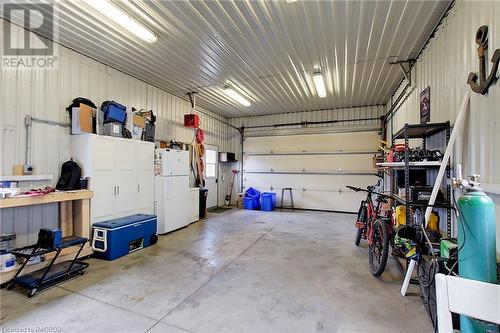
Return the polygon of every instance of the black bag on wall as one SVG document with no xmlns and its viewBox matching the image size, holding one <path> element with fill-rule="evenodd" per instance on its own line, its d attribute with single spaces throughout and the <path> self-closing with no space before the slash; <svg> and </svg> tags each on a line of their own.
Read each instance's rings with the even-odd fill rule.
<svg viewBox="0 0 500 333">
<path fill-rule="evenodd" d="M 76 190 L 81 189 L 80 181 L 81 175 L 81 169 L 78 164 L 72 160 L 67 161 L 62 165 L 61 170 L 61 175 L 57 183 L 56 188 L 58 190 L 68 191 L 69 190 Z"/>
<path fill-rule="evenodd" d="M 71 116 L 71 112 L 73 107 L 79 107 L 81 103 L 82 104 L 89 106 L 92 108 L 97 109 L 97 106 L 90 100 L 86 98 L 80 97 L 76 97 L 78 98 L 73 99 L 72 103 L 65 109 L 69 112 L 70 118 Z"/>
</svg>

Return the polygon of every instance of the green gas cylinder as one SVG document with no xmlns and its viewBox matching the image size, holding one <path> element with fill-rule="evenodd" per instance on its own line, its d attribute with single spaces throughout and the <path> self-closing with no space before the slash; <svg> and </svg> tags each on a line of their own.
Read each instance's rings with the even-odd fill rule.
<svg viewBox="0 0 500 333">
<path fill-rule="evenodd" d="M 475 185 L 470 188 L 459 198 L 458 203 L 460 215 L 458 229 L 458 247 L 460 250 L 458 254 L 459 266 L 459 276 L 465 278 L 492 283 L 497 283 L 496 244 L 496 239 L 495 226 L 496 228 L 494 203 L 480 188 Z M 466 316 L 460 315 L 461 331 L 465 333 L 483 333 L 488 331 L 497 332 L 494 326 L 472 319 Z"/>
</svg>

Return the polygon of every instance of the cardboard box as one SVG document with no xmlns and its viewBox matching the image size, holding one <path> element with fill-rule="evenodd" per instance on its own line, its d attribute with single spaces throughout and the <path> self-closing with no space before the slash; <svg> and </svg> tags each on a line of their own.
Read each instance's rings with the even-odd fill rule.
<svg viewBox="0 0 500 333">
<path fill-rule="evenodd" d="M 72 107 L 72 123 L 71 134 L 93 133 L 93 127 L 92 123 L 93 119 L 94 109 L 84 104 L 80 104 L 80 107 Z"/>
<path fill-rule="evenodd" d="M 238 208 L 243 208 L 243 193 L 238 193 L 237 197 L 236 204 Z"/>
<path fill-rule="evenodd" d="M 133 114 L 133 125 L 143 128 L 147 127 L 146 126 L 146 121 L 145 117 L 142 116 L 137 114 Z"/>
<path fill-rule="evenodd" d="M 24 175 L 24 165 L 14 165 L 13 168 L 13 175 Z"/>
</svg>

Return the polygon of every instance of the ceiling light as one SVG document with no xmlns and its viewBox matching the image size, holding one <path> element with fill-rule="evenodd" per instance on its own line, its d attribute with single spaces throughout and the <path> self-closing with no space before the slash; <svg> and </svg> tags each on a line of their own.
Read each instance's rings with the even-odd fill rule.
<svg viewBox="0 0 500 333">
<path fill-rule="evenodd" d="M 286 0 L 287 3 L 292 3 L 297 1 L 299 0 Z"/>
<path fill-rule="evenodd" d="M 85 3 L 89 5 L 97 11 L 110 19 L 115 23 L 119 25 L 126 30 L 140 38 L 149 43 L 153 43 L 157 41 L 157 37 L 155 33 L 145 27 L 132 18 L 122 10 L 107 0 L 86 0 Z"/>
<path fill-rule="evenodd" d="M 324 82 L 323 77 L 321 72 L 317 72 L 313 73 L 313 79 L 316 89 L 317 93 L 320 98 L 322 98 L 326 97 L 326 91 Z"/>
<path fill-rule="evenodd" d="M 247 107 L 251 105 L 251 103 L 237 92 L 232 88 L 230 86 L 226 86 L 224 89 L 224 93 L 229 97 L 235 101 Z"/>
</svg>

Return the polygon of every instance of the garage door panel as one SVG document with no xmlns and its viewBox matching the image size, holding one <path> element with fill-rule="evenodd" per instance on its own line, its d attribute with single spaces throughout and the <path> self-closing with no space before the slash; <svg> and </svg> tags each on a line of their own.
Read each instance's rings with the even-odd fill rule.
<svg viewBox="0 0 500 333">
<path fill-rule="evenodd" d="M 245 173 L 245 187 L 257 185 L 260 187 L 259 190 L 264 190 L 268 191 L 271 187 L 280 189 L 284 187 L 292 187 L 298 190 L 306 189 L 307 190 L 319 190 L 323 191 L 327 190 L 334 191 L 346 191 L 346 185 L 351 185 L 363 187 L 375 184 L 378 179 L 376 176 L 368 175 L 353 176 L 349 175 L 321 175 L 281 174 L 253 174 Z"/>
<path fill-rule="evenodd" d="M 245 139 L 245 153 L 254 153 L 303 152 L 322 152 L 349 151 L 377 151 L 379 143 L 379 137 L 377 132 L 352 132 L 348 133 L 321 134 L 301 135 L 278 136 L 264 137 L 250 137 Z"/>
<path fill-rule="evenodd" d="M 366 197 L 364 194 L 351 191 L 346 188 L 346 185 L 351 185 L 363 187 L 375 184 L 378 179 L 376 176 L 365 175 L 361 176 L 339 175 L 300 175 L 259 174 L 245 174 L 245 188 L 252 187 L 264 192 L 270 191 L 277 193 L 277 202 L 280 203 L 281 197 L 281 189 L 287 187 L 292 188 L 296 208 L 342 211 L 355 212 L 359 207 L 359 202 Z M 289 198 L 288 193 L 285 193 L 285 205 L 289 203 Z"/>
<path fill-rule="evenodd" d="M 367 153 L 362 154 L 358 152 L 373 152 L 378 149 L 379 139 L 377 132 L 350 132 L 342 133 L 257 137 L 246 138 L 244 142 L 244 156 L 243 160 L 244 180 L 244 188 L 253 187 L 261 191 L 269 191 L 276 192 L 279 204 L 281 197 L 281 189 L 289 187 L 293 188 L 295 206 L 298 208 L 356 212 L 359 206 L 359 202 L 365 197 L 363 193 L 356 193 L 346 189 L 346 185 L 365 187 L 376 183 L 378 179 L 375 175 L 376 171 L 373 167 L 372 155 Z M 287 195 L 284 199 L 289 200 Z"/>
<path fill-rule="evenodd" d="M 369 154 L 355 154 L 351 155 L 326 155 L 310 156 L 290 155 L 244 156 L 244 171 L 270 171 L 271 169 L 277 171 L 301 171 L 305 169 L 307 171 L 337 171 L 340 169 L 347 172 L 351 171 L 362 172 L 375 172 L 373 165 L 373 155 Z"/>
</svg>

